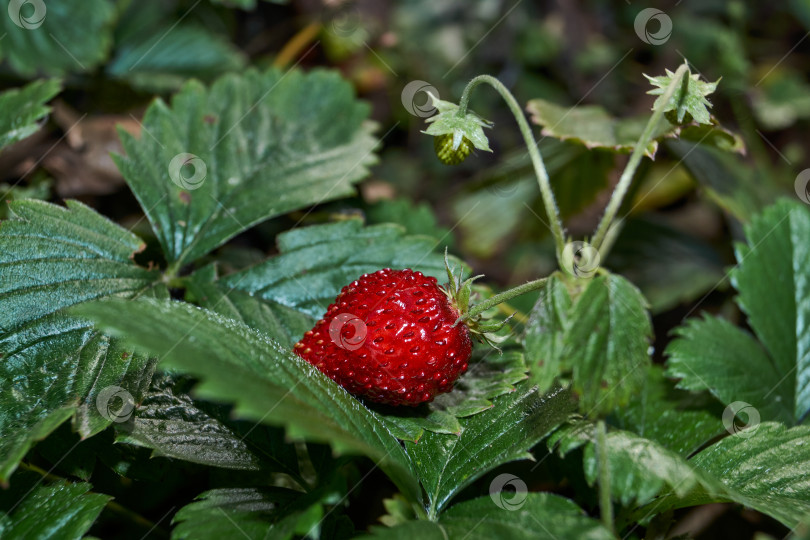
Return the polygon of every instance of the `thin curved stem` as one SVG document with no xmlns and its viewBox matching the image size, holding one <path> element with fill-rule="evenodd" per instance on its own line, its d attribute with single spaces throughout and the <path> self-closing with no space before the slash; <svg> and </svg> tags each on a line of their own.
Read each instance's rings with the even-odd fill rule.
<svg viewBox="0 0 810 540">
<path fill-rule="evenodd" d="M 604 214 L 594 234 L 591 243 L 595 249 L 600 250 L 610 227 L 617 214 L 648 145 L 652 139 L 653 134 L 664 113 L 662 106 L 655 110 L 636 144 L 629 160 L 612 195 Z M 668 103 L 681 83 L 683 76 L 688 70 L 688 66 L 684 63 L 678 69 L 663 96 L 662 103 Z M 603 261 L 606 253 L 600 253 Z"/>
<path fill-rule="evenodd" d="M 554 237 L 557 257 L 559 262 L 565 243 L 565 237 L 557 205 L 552 192 L 548 175 L 532 131 L 519 104 L 509 90 L 497 79 L 488 75 L 479 75 L 471 80 L 464 89 L 459 105 L 458 113 L 461 117 L 466 114 L 472 90 L 480 84 L 485 83 L 493 87 L 505 101 L 513 114 L 517 122 L 527 147 L 535 172 L 546 212 L 550 222 L 551 231 Z"/>
<path fill-rule="evenodd" d="M 549 278 L 541 278 L 516 287 L 495 295 L 480 303 L 471 307 L 468 312 L 459 318 L 458 322 L 462 322 L 475 317 L 487 310 L 495 306 L 528 292 L 544 287 Z"/>
</svg>

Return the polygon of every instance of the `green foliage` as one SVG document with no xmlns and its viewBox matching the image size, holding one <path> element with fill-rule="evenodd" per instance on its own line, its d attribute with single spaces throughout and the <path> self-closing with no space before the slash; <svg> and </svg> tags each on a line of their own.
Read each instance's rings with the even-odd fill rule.
<svg viewBox="0 0 810 540">
<path fill-rule="evenodd" d="M 55 79 L 45 79 L 33 82 L 22 88 L 9 90 L 0 94 L 0 149 L 4 148 L 33 134 L 40 128 L 39 122 L 51 111 L 45 104 L 61 91 L 61 82 Z"/>
<path fill-rule="evenodd" d="M 590 26 L 592 14 L 575 7 L 516 5 L 504 12 L 484 3 L 410 1 L 379 19 L 373 11 L 350 3 L 282 8 L 254 0 L 172 1 L 142 4 L 128 0 L 5 1 L 0 19 L 0 57 L 6 69 L 0 101 L 3 207 L 0 223 L 0 537 L 75 538 L 121 534 L 189 538 L 336 538 L 561 538 L 668 537 L 673 511 L 695 505 L 732 502 L 723 522 L 743 505 L 793 528 L 810 520 L 810 338 L 806 329 L 810 314 L 810 213 L 805 205 L 775 199 L 800 191 L 801 131 L 809 112 L 801 56 L 779 51 L 809 12 L 796 0 L 783 10 L 737 3 L 670 10 L 676 31 L 669 46 L 649 46 L 653 28 L 639 32 L 639 8 L 628 5 Z M 448 393 L 416 408 L 385 407 L 353 397 L 291 350 L 345 285 L 382 267 L 413 268 L 445 281 L 441 250 L 458 230 L 461 272 L 486 272 L 489 285 L 475 286 L 471 308 L 494 297 L 508 302 L 486 310 L 493 326 L 514 312 L 498 350 L 476 345 L 467 371 Z M 494 78 L 476 77 L 461 98 L 498 125 L 435 96 L 427 129 L 446 151 L 484 149 L 457 168 L 442 167 L 431 154 L 430 137 L 414 136 L 422 119 L 398 104 L 402 80 L 442 82 L 442 97 L 458 94 L 463 70 L 498 70 L 518 96 L 539 96 L 526 107 L 545 137 L 535 144 L 519 102 Z M 87 197 L 100 211 L 71 200 L 63 207 L 45 202 L 98 175 L 115 184 L 104 153 L 118 144 L 106 131 L 112 114 L 126 119 L 116 164 L 142 208 L 134 208 L 126 193 Z M 633 101 L 639 61 L 658 66 L 677 50 L 707 75 L 647 77 L 655 87 L 654 126 L 642 113 L 653 99 Z M 561 273 L 573 263 L 562 246 L 583 236 L 598 247 L 602 265 L 590 280 Z M 504 97 L 533 155 L 520 145 L 511 118 L 473 87 L 487 81 Z M 569 23 L 614 31 L 570 40 Z M 743 403 L 750 424 L 741 432 L 730 417 Z M 355 95 L 367 96 L 386 135 L 377 141 L 370 108 Z M 380 151 L 385 165 L 357 192 Z M 676 323 L 665 358 L 650 358 Z M 696 304 L 712 314 L 675 323 Z M 47 123 L 48 103 L 64 87 L 57 114 Z M 759 16 L 784 35 L 774 41 L 759 23 Z M 740 136 L 722 127 L 710 110 L 737 126 Z M 771 520 L 744 520 L 782 535 Z M 509 292 L 494 284 L 528 282 Z M 586 236 L 610 197 L 594 235 Z M 727 238 L 743 238 L 732 253 Z"/>
<path fill-rule="evenodd" d="M 115 54 L 106 68 L 111 77 L 125 79 L 132 85 L 143 89 L 155 91 L 173 90 L 180 87 L 185 80 L 192 76 L 207 79 L 225 72 L 236 71 L 245 65 L 244 57 L 228 41 L 202 27 L 191 24 L 169 25 L 169 21 L 149 20 L 149 16 L 156 11 L 140 8 L 129 12 L 144 15 L 147 19 L 138 21 L 138 31 L 125 36 L 117 45 Z"/>
<path fill-rule="evenodd" d="M 609 149 L 614 152 L 631 153 L 641 135 L 648 120 L 648 116 L 640 116 L 618 119 L 611 116 L 603 107 L 596 105 L 580 105 L 572 107 L 564 107 L 542 99 L 533 99 L 528 103 L 527 108 L 531 115 L 534 123 L 543 127 L 543 135 L 581 144 L 590 149 L 597 148 Z M 734 133 L 721 127 L 713 120 L 702 125 L 674 123 L 664 119 L 655 127 L 652 138 L 644 152 L 647 157 L 654 158 L 660 142 L 664 139 L 678 137 L 686 140 L 699 141 L 707 145 L 727 151 L 743 153 L 745 146 L 741 138 Z"/>
<path fill-rule="evenodd" d="M 367 540 L 376 539 L 402 540 L 419 537 L 428 540 L 440 540 L 448 538 L 468 538 L 472 540 L 495 538 L 552 540 L 562 538 L 610 539 L 614 536 L 597 521 L 585 515 L 584 511 L 570 500 L 550 493 L 527 493 L 516 509 L 499 507 L 490 497 L 481 497 L 455 505 L 442 515 L 438 522 L 412 521 L 390 528 L 374 528 L 371 535 L 362 537 Z M 510 498 L 502 493 L 496 496 Z"/>
<path fill-rule="evenodd" d="M 738 266 L 732 271 L 732 282 L 739 293 L 738 301 L 759 341 L 744 331 L 721 319 L 709 316 L 701 320 L 694 320 L 677 331 L 678 338 L 669 347 L 669 376 L 681 379 L 679 386 L 694 390 L 709 390 L 726 405 L 740 400 L 755 406 L 763 419 L 778 420 L 786 423 L 801 422 L 810 408 L 810 342 L 805 323 L 810 315 L 810 271 L 806 263 L 810 258 L 806 238 L 810 237 L 810 212 L 802 205 L 785 201 L 769 208 L 746 227 L 747 244 L 738 244 L 736 251 Z"/>
<path fill-rule="evenodd" d="M 282 431 L 250 424 L 248 429 L 240 430 L 228 416 L 227 408 L 193 401 L 192 397 L 183 391 L 186 385 L 181 378 L 163 375 L 155 378 L 150 389 L 144 396 L 131 420 L 118 426 L 118 435 L 116 440 L 153 449 L 153 455 L 178 459 L 215 467 L 243 470 L 262 471 L 272 470 L 287 473 L 293 478 L 300 479 L 297 457 L 293 446 L 284 443 Z"/>
<path fill-rule="evenodd" d="M 661 494 L 667 494 L 676 499 L 684 499 L 693 492 L 705 493 L 710 499 L 716 500 L 724 490 L 721 484 L 710 476 L 702 474 L 694 469 L 684 458 L 652 441 L 629 432 L 614 431 L 608 433 L 606 441 L 611 483 L 610 485 L 613 498 L 625 506 L 636 505 L 640 506 L 648 503 Z M 595 444 L 592 439 L 584 453 L 584 466 L 586 478 L 592 485 L 598 478 L 598 460 L 596 454 Z"/>
<path fill-rule="evenodd" d="M 412 456 L 415 470 L 426 491 L 429 504 L 429 516 L 434 518 L 461 489 L 489 470 L 507 462 L 520 459 L 532 459 L 527 450 L 539 441 L 568 418 L 574 408 L 569 392 L 559 389 L 543 396 L 535 389 L 524 389 L 499 398 L 493 408 L 470 418 L 461 420 L 462 431 L 459 436 L 428 433 L 416 443 L 406 443 L 407 450 Z"/>
<path fill-rule="evenodd" d="M 5 37 L 0 44 L 0 58 L 8 61 L 13 70 L 23 76 L 30 77 L 38 74 L 57 75 L 89 71 L 106 58 L 112 40 L 111 25 L 116 14 L 115 4 L 106 0 L 65 0 L 58 2 L 13 2 L 9 1 L 3 3 L 0 21 L 0 31 Z"/>
<path fill-rule="evenodd" d="M 304 535 L 319 524 L 323 511 L 312 496 L 304 496 L 299 492 L 282 488 L 228 488 L 209 491 L 200 495 L 196 501 L 180 509 L 173 519 L 177 525 L 172 534 L 172 539 L 209 538 L 221 538 L 233 536 L 237 530 L 249 538 L 268 538 L 289 539 L 296 532 Z"/>
<path fill-rule="evenodd" d="M 723 426 L 719 417 L 707 408 L 708 397 L 675 389 L 672 382 L 664 378 L 663 370 L 657 366 L 651 366 L 648 370 L 646 383 L 638 396 L 626 407 L 616 410 L 609 420 L 619 428 L 639 434 L 684 457 L 688 457 L 709 441 L 723 432 Z"/>
<path fill-rule="evenodd" d="M 542 134 L 562 140 L 570 140 L 584 145 L 589 148 L 605 148 L 620 152 L 628 153 L 632 151 L 647 122 L 647 117 L 642 116 L 624 119 L 613 118 L 603 107 L 596 105 L 586 105 L 571 107 L 564 107 L 542 99 L 534 99 L 528 102 L 527 108 L 534 123 L 543 127 Z M 653 139 L 645 151 L 646 156 L 654 157 L 658 147 L 658 140 L 671 132 L 673 128 L 670 124 L 662 122 L 658 127 Z"/>
<path fill-rule="evenodd" d="M 403 491 L 416 499 L 410 459 L 379 418 L 315 368 L 265 335 L 242 324 L 184 303 L 142 299 L 125 302 L 100 302 L 77 307 L 77 313 L 95 319 L 110 331 L 123 336 L 161 357 L 163 367 L 171 367 L 198 377 L 202 381 L 195 391 L 199 397 L 233 404 L 239 418 L 285 426 L 290 438 L 329 442 L 336 451 L 359 453 L 375 459 Z"/>
<path fill-rule="evenodd" d="M 618 406 L 627 404 L 644 384 L 646 369 L 650 362 L 648 350 L 652 332 L 644 298 L 634 286 L 621 276 L 607 273 L 585 282 L 584 288 L 573 302 L 562 278 L 552 276 L 531 314 L 524 346 L 531 363 L 532 379 L 546 387 L 557 377 L 570 374 L 572 388 L 579 396 L 579 410 L 587 415 L 608 413 Z"/>
<path fill-rule="evenodd" d="M 608 433 L 607 442 L 612 497 L 625 506 L 624 517 L 630 521 L 644 520 L 672 509 L 716 502 L 735 502 L 755 509 L 779 520 L 789 527 L 795 526 L 809 511 L 807 476 L 809 467 L 807 441 L 809 427 L 802 426 L 789 429 L 777 423 L 764 423 L 757 426 L 753 434 L 729 436 L 700 452 L 688 460 L 652 441 L 629 432 L 615 431 Z M 593 424 L 584 423 L 575 427 L 562 430 L 548 441 L 563 454 L 585 443 L 583 464 L 586 477 L 593 484 L 599 477 Z"/>
<path fill-rule="evenodd" d="M 467 111 L 463 114 L 459 114 L 459 106 L 453 103 L 439 99 L 430 94 L 431 103 L 439 113 L 426 119 L 426 122 L 430 124 L 424 132 L 435 137 L 444 135 L 452 137 L 452 149 L 457 151 L 465 138 L 477 149 L 491 152 L 488 139 L 483 129 L 491 127 L 491 123 L 481 118 L 473 112 Z"/>
<path fill-rule="evenodd" d="M 161 294 L 162 286 L 157 284 L 157 273 L 135 265 L 131 257 L 144 247 L 140 239 L 78 202 L 68 201 L 67 209 L 39 201 L 14 201 L 10 206 L 14 216 L 0 225 L 0 356 L 0 435 L 0 480 L 6 480 L 34 441 L 44 437 L 63 421 L 75 415 L 74 426 L 84 436 L 92 436 L 112 423 L 96 402 L 101 390 L 118 385 L 138 397 L 149 380 L 155 363 L 95 330 L 86 322 L 63 314 L 61 310 L 81 302 L 107 296 L 131 296 Z"/>
<path fill-rule="evenodd" d="M 174 97 L 170 107 L 159 100 L 149 107 L 143 119 L 144 133 L 139 140 L 122 131 L 120 135 L 127 157 L 117 156 L 117 164 L 147 214 L 169 262 L 176 267 L 199 258 L 237 234 L 265 219 L 353 193 L 351 185 L 366 175 L 366 167 L 374 161 L 371 126 L 365 122 L 369 107 L 354 100 L 352 88 L 335 73 L 318 70 L 306 75 L 298 71 L 283 74 L 273 69 L 261 73 L 252 69 L 238 76 L 224 76 L 207 89 L 198 82 L 188 82 Z"/>
<path fill-rule="evenodd" d="M 674 79 L 675 73 L 667 70 L 666 75 L 654 77 L 645 76 L 655 88 L 647 93 L 660 96 L 653 105 L 654 109 L 662 109 L 665 113 L 672 112 L 671 120 L 679 125 L 695 122 L 699 124 L 711 124 L 712 120 L 707 108 L 712 106 L 706 97 L 715 91 L 719 80 L 713 83 L 701 81 L 698 73 L 692 74 L 688 71 L 677 86 L 676 91 L 668 101 L 664 102 L 664 94 L 667 88 L 676 81 Z"/>
<path fill-rule="evenodd" d="M 49 484 L 43 484 L 39 475 L 30 473 L 24 474 L 14 475 L 14 490 L 0 490 L 0 510 L 4 511 L 0 518 L 0 534 L 5 538 L 51 538 L 80 539 L 85 535 L 111 497 L 101 494 L 89 493 L 91 485 L 87 483 L 60 481 Z"/>
<path fill-rule="evenodd" d="M 565 284 L 558 275 L 552 275 L 543 289 L 531 313 L 524 336 L 524 347 L 530 369 L 530 381 L 544 391 L 550 388 L 563 370 L 565 329 L 570 325 L 568 318 L 572 302 Z"/>
<path fill-rule="evenodd" d="M 732 492 L 728 499 L 745 505 L 778 519 L 789 527 L 794 527 L 810 513 L 810 487 L 807 480 L 810 474 L 810 446 L 808 442 L 810 427 L 804 426 L 790 428 L 771 422 L 760 424 L 752 436 L 729 436 L 695 456 L 691 461 L 696 467 L 718 478 Z M 666 507 L 669 501 L 665 501 L 662 506 Z M 697 505 L 698 501 L 687 501 Z"/>
<path fill-rule="evenodd" d="M 402 227 L 389 224 L 364 227 L 360 220 L 348 220 L 337 223 L 294 229 L 278 236 L 277 241 L 280 254 L 246 270 L 228 276 L 222 280 L 224 285 L 246 291 L 266 300 L 271 300 L 296 309 L 313 317 L 320 317 L 344 286 L 365 273 L 373 272 L 384 267 L 397 268 L 411 268 L 441 279 L 446 275 L 442 256 L 434 252 L 438 244 L 433 238 L 419 236 L 404 236 Z"/>
<path fill-rule="evenodd" d="M 273 299 L 266 299 L 226 284 L 215 279 L 214 267 L 208 267 L 193 274 L 187 283 L 186 298 L 201 306 L 243 323 L 253 328 L 260 329 L 279 343 L 292 347 L 306 331 L 313 327 L 316 319 L 304 312 L 285 305 Z"/>
<path fill-rule="evenodd" d="M 410 203 L 407 199 L 402 198 L 391 200 L 382 200 L 368 207 L 365 212 L 368 224 L 396 223 L 404 227 L 409 235 L 425 235 L 434 238 L 441 243 L 453 246 L 453 238 L 451 230 L 440 225 L 432 210 L 426 203 L 414 204 Z"/>
</svg>

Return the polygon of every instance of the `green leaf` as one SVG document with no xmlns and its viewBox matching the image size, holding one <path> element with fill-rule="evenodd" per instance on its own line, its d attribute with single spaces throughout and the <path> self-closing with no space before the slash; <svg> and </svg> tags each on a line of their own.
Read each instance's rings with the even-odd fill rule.
<svg viewBox="0 0 810 540">
<path fill-rule="evenodd" d="M 748 245 L 736 245 L 737 268 L 732 272 L 732 283 L 739 293 L 738 303 L 748 317 L 748 322 L 770 354 L 779 374 L 787 377 L 787 385 L 794 388 L 795 401 L 794 414 L 797 421 L 802 421 L 810 410 L 810 335 L 807 331 L 807 322 L 810 317 L 810 245 L 807 241 L 810 236 L 810 211 L 802 204 L 785 200 L 767 209 L 744 229 Z"/>
<path fill-rule="evenodd" d="M 549 278 L 530 314 L 529 320 L 526 326 L 524 340 L 524 348 L 530 372 L 530 382 L 537 385 L 541 392 L 550 389 L 561 372 L 563 357 L 565 328 L 570 325 L 568 320 L 572 304 L 567 288 L 557 275 L 552 274 Z"/>
<path fill-rule="evenodd" d="M 283 443 L 283 433 L 273 433 L 261 441 L 261 450 L 248 439 L 227 423 L 228 409 L 221 407 L 197 403 L 186 392 L 191 386 L 190 382 L 180 378 L 163 375 L 153 379 L 152 386 L 141 402 L 131 420 L 119 426 L 116 440 L 153 449 L 153 456 L 174 458 L 215 467 L 243 470 L 269 470 L 283 472 L 299 479 L 298 463 L 294 447 Z M 247 435 L 263 433 L 266 428 L 251 424 Z"/>
<path fill-rule="evenodd" d="M 460 538 L 471 540 L 494 538 L 536 540 L 556 540 L 564 538 L 577 538 L 593 540 L 615 538 L 612 534 L 597 521 L 587 516 L 584 511 L 571 500 L 549 493 L 524 493 L 510 496 L 514 502 L 520 497 L 517 507 L 503 508 L 490 497 L 481 497 L 455 505 L 442 514 L 438 522 L 420 521 L 411 521 L 389 528 L 372 526 L 371 535 L 361 537 L 365 539 L 408 540 L 414 538 L 425 540 L 441 540 Z"/>
<path fill-rule="evenodd" d="M 767 422 L 758 425 L 755 432 L 746 436 L 736 435 L 727 437 L 696 455 L 691 462 L 697 469 L 718 479 L 726 486 L 727 494 L 722 497 L 710 497 L 703 493 L 696 493 L 685 500 L 671 495 L 653 503 L 659 513 L 672 508 L 725 501 L 737 502 L 779 520 L 788 527 L 794 527 L 810 513 L 810 443 L 810 427 L 804 426 L 789 428 L 777 423 Z"/>
<path fill-rule="evenodd" d="M 248 539 L 265 538 L 284 539 L 291 538 L 302 519 L 307 519 L 306 511 L 314 505 L 318 506 L 319 520 L 322 511 L 317 499 L 299 492 L 283 488 L 269 487 L 267 488 L 231 488 L 211 490 L 200 495 L 195 501 L 179 510 L 173 520 L 176 525 L 172 532 L 172 539 L 176 540 L 194 538 L 226 538 L 235 537 L 239 532 Z"/>
<path fill-rule="evenodd" d="M 667 376 L 680 380 L 677 387 L 695 391 L 708 390 L 724 404 L 728 405 L 736 401 L 744 401 L 757 409 L 762 419 L 793 423 L 793 411 L 794 393 L 792 380 L 784 377 L 762 346 L 753 336 L 723 319 L 707 315 L 702 319 L 689 319 L 686 324 L 675 330 L 676 339 L 667 347 Z"/>
<path fill-rule="evenodd" d="M 17 0 L 13 4 L 9 1 L 3 3 L 0 21 L 0 34 L 5 36 L 0 45 L 0 59 L 6 59 L 14 71 L 28 78 L 40 72 L 52 75 L 89 71 L 106 58 L 112 41 L 111 28 L 116 11 L 114 4 L 105 0 L 64 0 L 57 2 L 24 2 Z"/>
<path fill-rule="evenodd" d="M 709 397 L 673 389 L 673 383 L 664 378 L 663 370 L 658 366 L 651 366 L 648 371 L 646 384 L 640 394 L 625 407 L 616 410 L 610 419 L 611 423 L 624 430 L 636 433 L 686 457 L 690 455 L 714 437 L 722 433 L 724 429 L 719 417 L 711 413 L 701 406 Z"/>
<path fill-rule="evenodd" d="M 364 227 L 360 221 L 355 219 L 331 224 L 306 227 L 291 230 L 278 236 L 279 255 L 253 267 L 226 277 L 221 281 L 227 286 L 244 290 L 261 298 L 271 300 L 299 310 L 313 317 L 321 317 L 343 287 L 362 275 L 387 267 L 398 269 L 410 268 L 435 277 L 441 281 L 446 275 L 443 257 L 434 251 L 439 243 L 428 237 L 403 235 L 403 230 L 400 226 L 389 224 Z"/>
<path fill-rule="evenodd" d="M 45 174 L 34 173 L 33 177 L 29 182 L 9 184 L 7 183 L 0 183 L 0 201 L 8 203 L 14 200 L 32 199 L 43 200 L 51 199 L 52 179 Z M 0 204 L 0 220 L 4 220 L 10 218 L 10 210 L 7 204 Z"/>
<path fill-rule="evenodd" d="M 224 316 L 243 323 L 268 335 L 276 341 L 291 347 L 309 330 L 315 325 L 316 319 L 299 310 L 284 305 L 271 299 L 265 299 L 215 280 L 214 269 L 210 267 L 206 270 L 195 272 L 187 282 L 187 299 Z"/>
<path fill-rule="evenodd" d="M 542 99 L 534 99 L 528 103 L 527 108 L 534 123 L 543 127 L 542 135 L 562 140 L 569 140 L 583 145 L 590 149 L 601 148 L 620 153 L 631 153 L 649 120 L 649 115 L 644 115 L 618 119 L 610 115 L 603 107 L 596 105 L 584 105 L 569 107 L 561 106 Z M 645 155 L 654 159 L 660 141 L 668 138 L 680 138 L 696 141 L 727 151 L 744 153 L 745 147 L 742 138 L 721 126 L 713 117 L 709 117 L 708 125 L 696 124 L 676 125 L 665 119 L 659 122 L 645 151 Z"/>
<path fill-rule="evenodd" d="M 225 75 L 208 89 L 191 80 L 174 97 L 170 107 L 158 100 L 149 107 L 143 119 L 144 133 L 139 140 L 121 130 L 120 134 L 127 156 L 116 156 L 116 162 L 146 213 L 169 261 L 176 268 L 199 258 L 237 234 L 266 219 L 353 193 L 352 185 L 364 177 L 375 158 L 373 152 L 376 142 L 371 135 L 372 126 L 365 121 L 369 108 L 355 99 L 351 86 L 336 73 L 317 70 L 307 74 L 295 70 L 285 73 L 272 69 L 262 73 L 251 69 L 240 75 Z"/>
<path fill-rule="evenodd" d="M 465 487 L 487 472 L 502 464 L 519 459 L 533 459 L 527 451 L 552 430 L 566 420 L 576 407 L 569 392 L 558 389 L 546 395 L 540 395 L 536 388 L 524 388 L 496 399 L 494 407 L 480 414 L 461 420 L 462 430 L 460 436 L 431 433 L 426 433 L 418 443 L 406 442 L 406 449 L 411 456 L 421 482 L 427 493 L 429 504 L 429 515 L 433 517 L 439 514 L 449 501 Z"/>
<path fill-rule="evenodd" d="M 5 480 L 34 441 L 43 437 L 75 413 L 74 426 L 84 438 L 99 432 L 110 424 L 109 411 L 101 409 L 102 390 L 119 386 L 137 398 L 148 383 L 155 364 L 146 357 L 133 353 L 119 342 L 101 334 L 85 322 L 65 315 L 61 310 L 71 305 L 106 296 L 129 296 L 166 291 L 161 287 L 153 289 L 158 275 L 134 264 L 131 257 L 144 247 L 140 239 L 78 202 L 68 200 L 66 208 L 39 201 L 14 201 L 10 206 L 14 216 L 0 225 L 0 390 L 0 480 Z"/>
<path fill-rule="evenodd" d="M 618 406 L 627 404 L 643 386 L 647 368 L 650 364 L 649 347 L 652 336 L 652 330 L 645 299 L 633 285 L 621 276 L 606 274 L 591 279 L 571 310 L 564 336 L 563 359 L 560 364 L 563 370 L 572 372 L 572 388 L 580 397 L 580 410 L 588 415 L 610 412 Z"/>
<path fill-rule="evenodd" d="M 439 395 L 433 401 L 412 410 L 404 411 L 402 407 L 375 407 L 392 431 L 398 438 L 418 443 L 425 430 L 438 433 L 458 435 L 462 430 L 459 418 L 467 417 L 480 413 L 493 407 L 493 398 L 515 391 L 515 384 L 527 378 L 523 354 L 518 351 L 508 351 L 501 354 L 494 354 L 492 349 L 475 348 L 467 371 L 457 381 L 452 392 Z"/>
<path fill-rule="evenodd" d="M 802 422 L 810 410 L 810 336 L 806 331 L 806 322 L 810 317 L 810 271 L 806 263 L 810 258 L 810 249 L 805 241 L 810 235 L 810 212 L 801 204 L 784 201 L 768 208 L 745 228 L 748 245 L 736 245 L 737 266 L 731 273 L 733 284 L 739 293 L 737 300 L 761 344 L 748 333 L 721 319 L 707 317 L 701 321 L 692 321 L 676 331 L 679 337 L 668 348 L 670 359 L 668 374 L 681 379 L 680 387 L 692 389 L 707 389 L 725 404 L 742 401 L 753 405 L 764 419 L 778 420 L 789 424 Z"/>
<path fill-rule="evenodd" d="M 169 366 L 198 377 L 201 381 L 194 394 L 204 399 L 235 404 L 234 414 L 239 418 L 287 427 L 288 437 L 330 443 L 336 451 L 364 454 L 375 460 L 404 493 L 414 500 L 419 498 L 409 459 L 395 437 L 388 431 L 379 418 L 318 370 L 265 335 L 242 324 L 185 303 L 141 299 L 127 302 L 110 300 L 77 306 L 76 313 L 94 319 L 102 326 L 160 357 L 163 366 Z"/>
<path fill-rule="evenodd" d="M 42 480 L 38 474 L 16 474 L 12 480 L 12 489 L 0 491 L 0 510 L 4 512 L 0 517 L 0 535 L 4 538 L 43 538 L 80 539 L 85 535 L 112 496 L 90 493 L 91 485 L 87 483 L 72 483 L 61 481 L 46 485 L 41 484 Z"/>
<path fill-rule="evenodd" d="M 449 245 L 452 250 L 453 238 L 451 230 L 439 225 L 437 218 L 430 206 L 425 202 L 417 204 L 404 197 L 392 200 L 382 200 L 368 207 L 365 212 L 368 225 L 387 223 L 395 223 L 404 227 L 408 235 L 424 235 L 429 236 L 444 244 Z"/>
<path fill-rule="evenodd" d="M 725 491 L 717 480 L 696 470 L 683 458 L 676 453 L 650 440 L 631 433 L 619 431 L 612 431 L 607 434 L 607 449 L 612 497 L 626 506 L 633 504 L 642 505 L 652 501 L 658 494 L 671 493 L 673 497 L 683 498 L 695 491 L 716 495 Z M 585 474 L 589 483 L 593 485 L 598 480 L 598 461 L 593 439 L 585 448 L 583 461 Z"/>
<path fill-rule="evenodd" d="M 679 454 L 650 439 L 625 431 L 609 431 L 606 437 L 606 449 L 610 479 L 611 497 L 626 507 L 634 508 L 648 503 L 661 494 L 669 494 L 677 500 L 686 500 L 698 492 L 710 498 L 718 498 L 727 492 L 720 482 L 696 469 Z M 599 479 L 598 459 L 596 448 L 596 426 L 593 422 L 579 421 L 557 431 L 548 441 L 549 450 L 555 450 L 562 456 L 575 449 L 584 446 L 583 467 L 587 482 L 593 486 Z M 663 511 L 654 507 L 648 514 L 643 514 L 643 520 Z"/>
<path fill-rule="evenodd" d="M 167 16 L 165 20 L 146 20 L 138 28 L 116 43 L 116 54 L 106 68 L 108 75 L 126 80 L 138 88 L 154 91 L 172 90 L 178 88 L 189 78 L 209 79 L 225 72 L 236 71 L 244 66 L 245 60 L 239 51 L 226 38 L 195 24 L 173 24 Z M 148 17 L 155 12 L 141 8 L 128 10 L 127 17 L 131 12 L 138 11 Z"/>
<path fill-rule="evenodd" d="M 624 119 L 615 119 L 603 107 L 596 105 L 585 105 L 570 107 L 561 106 L 542 99 L 533 99 L 527 103 L 527 109 L 534 123 L 543 127 L 542 135 L 563 140 L 570 140 L 584 145 L 588 148 L 604 148 L 623 153 L 631 153 L 648 120 L 648 116 L 640 116 Z M 673 125 L 662 121 L 653 135 L 652 140 L 645 150 L 646 156 L 654 157 L 658 147 L 658 139 L 672 135 Z"/>
<path fill-rule="evenodd" d="M 612 497 L 627 506 L 640 505 L 631 512 L 632 520 L 644 520 L 668 510 L 717 502 L 735 502 L 772 516 L 791 528 L 810 512 L 810 485 L 807 480 L 810 475 L 810 427 L 802 426 L 789 429 L 779 424 L 766 422 L 739 434 L 727 437 L 702 451 L 688 461 L 655 442 L 627 432 L 613 431 L 607 434 L 607 452 L 609 461 Z M 592 423 L 582 423 L 575 429 L 566 429 L 556 442 L 569 449 L 576 446 L 571 440 L 587 443 L 584 454 L 584 470 L 589 483 L 594 483 L 598 476 L 598 466 L 593 445 L 594 431 Z"/>
<path fill-rule="evenodd" d="M 40 121 L 46 117 L 51 109 L 45 104 L 61 91 L 61 82 L 56 79 L 35 81 L 20 89 L 13 89 L 0 93 L 0 149 L 4 148 L 31 135 L 40 129 Z"/>
</svg>

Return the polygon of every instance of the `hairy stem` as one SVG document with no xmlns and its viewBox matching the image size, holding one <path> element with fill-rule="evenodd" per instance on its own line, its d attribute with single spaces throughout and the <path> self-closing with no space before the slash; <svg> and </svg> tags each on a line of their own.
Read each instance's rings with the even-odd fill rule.
<svg viewBox="0 0 810 540">
<path fill-rule="evenodd" d="M 555 240 L 556 254 L 559 262 L 564 247 L 565 237 L 557 205 L 552 192 L 548 175 L 532 131 L 519 104 L 509 90 L 497 79 L 488 75 L 479 75 L 471 80 L 464 89 L 459 106 L 458 113 L 461 117 L 466 114 L 472 90 L 481 83 L 489 84 L 498 92 L 505 101 L 513 114 L 517 122 L 527 147 L 535 172 L 546 212 L 550 222 L 550 228 Z"/>
<path fill-rule="evenodd" d="M 539 289 L 545 286 L 549 278 L 541 278 L 516 287 L 495 295 L 480 303 L 470 308 L 468 312 L 459 318 L 458 322 L 462 322 L 475 317 L 480 314 L 489 309 L 524 293 Z"/>
<path fill-rule="evenodd" d="M 613 510 L 611 496 L 611 484 L 609 467 L 608 462 L 608 454 L 606 446 L 606 428 L 604 420 L 598 420 L 596 427 L 596 446 L 598 461 L 598 475 L 600 506 L 601 519 L 605 527 L 612 531 L 614 530 Z"/>
<path fill-rule="evenodd" d="M 636 145 L 613 193 L 603 216 L 595 232 L 591 242 L 594 248 L 598 250 L 601 248 L 610 226 L 615 218 L 633 179 L 657 126 L 664 114 L 663 107 L 655 109 Z M 684 63 L 678 69 L 663 96 L 662 103 L 668 104 L 688 70 L 688 66 Z M 607 253 L 600 253 L 603 260 Z"/>
</svg>

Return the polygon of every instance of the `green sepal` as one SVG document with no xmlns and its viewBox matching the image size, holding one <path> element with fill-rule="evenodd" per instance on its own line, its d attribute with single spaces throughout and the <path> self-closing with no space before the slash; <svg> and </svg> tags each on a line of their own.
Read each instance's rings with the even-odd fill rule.
<svg viewBox="0 0 810 540">
<path fill-rule="evenodd" d="M 471 112 L 460 115 L 458 105 L 450 102 L 441 100 L 429 93 L 434 107 L 438 110 L 438 114 L 426 119 L 426 122 L 430 124 L 423 133 L 434 136 L 447 135 L 452 135 L 453 139 L 452 150 L 458 150 L 464 138 L 468 139 L 476 149 L 491 152 L 488 141 L 483 129 L 492 127 L 492 123 Z"/>
<path fill-rule="evenodd" d="M 689 72 L 682 78 L 679 86 L 675 91 L 668 103 L 663 103 L 663 95 L 673 82 L 674 72 L 666 69 L 666 75 L 654 77 L 644 75 L 655 88 L 646 93 L 660 96 L 653 105 L 654 110 L 661 108 L 670 122 L 677 125 L 689 124 L 693 122 L 709 125 L 713 124 L 711 116 L 708 110 L 712 105 L 706 97 L 715 91 L 720 79 L 712 83 L 700 80 L 700 75 Z"/>
</svg>

